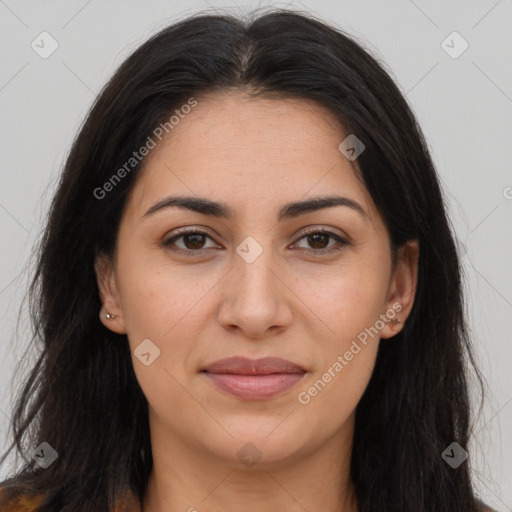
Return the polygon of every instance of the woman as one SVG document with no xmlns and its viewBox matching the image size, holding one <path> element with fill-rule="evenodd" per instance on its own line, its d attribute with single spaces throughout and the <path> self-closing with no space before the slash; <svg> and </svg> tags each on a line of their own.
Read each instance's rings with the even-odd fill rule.
<svg viewBox="0 0 512 512">
<path fill-rule="evenodd" d="M 396 86 L 378 62 L 348 36 L 315 18 L 290 11 L 273 11 L 246 24 L 231 16 L 196 15 L 160 31 L 127 59 L 99 95 L 69 154 L 42 240 L 37 271 L 31 287 L 31 308 L 37 334 L 45 348 L 25 385 L 13 415 L 14 442 L 29 462 L 3 486 L 4 510 L 73 511 L 221 511 L 322 510 L 352 512 L 430 511 L 443 512 L 484 510 L 472 487 L 467 449 L 471 431 L 466 361 L 473 362 L 464 316 L 460 266 L 435 169 L 416 119 Z"/>
</svg>

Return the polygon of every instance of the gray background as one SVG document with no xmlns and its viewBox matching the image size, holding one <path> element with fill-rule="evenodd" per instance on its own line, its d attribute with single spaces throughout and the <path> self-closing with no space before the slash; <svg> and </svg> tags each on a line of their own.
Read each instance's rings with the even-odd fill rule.
<svg viewBox="0 0 512 512">
<path fill-rule="evenodd" d="M 0 259 L 0 317 L 2 326 L 0 376 L 0 447 L 5 449 L 13 388 L 10 382 L 16 365 L 27 346 L 27 317 L 25 308 L 17 337 L 15 331 L 18 310 L 26 290 L 32 244 L 39 237 L 45 213 L 68 149 L 79 126 L 98 91 L 125 57 L 157 30 L 187 14 L 206 9 L 212 12 L 226 7 L 236 14 L 271 5 L 308 10 L 348 31 L 382 60 L 402 89 L 416 113 L 428 141 L 446 193 L 452 220 L 462 249 L 467 291 L 467 310 L 481 368 L 489 385 L 490 394 L 475 429 L 478 433 L 471 446 L 477 488 L 486 501 L 500 511 L 512 511 L 512 314 L 512 238 L 510 224 L 512 213 L 512 177 L 510 151 L 512 116 L 512 75 L 510 52 L 512 45 L 512 4 L 511 0 L 445 1 L 398 0 L 388 1 L 245 2 L 165 1 L 66 1 L 35 3 L 26 1 L 0 0 L 0 29 L 2 64 L 0 68 L 1 148 L 0 194 L 0 227 L 2 235 Z M 50 33 L 60 46 L 48 59 L 42 59 L 30 46 L 44 30 Z M 455 30 L 470 44 L 458 58 L 451 58 L 440 44 Z M 461 43 L 452 37 L 446 40 L 454 52 L 461 48 Z"/>
</svg>

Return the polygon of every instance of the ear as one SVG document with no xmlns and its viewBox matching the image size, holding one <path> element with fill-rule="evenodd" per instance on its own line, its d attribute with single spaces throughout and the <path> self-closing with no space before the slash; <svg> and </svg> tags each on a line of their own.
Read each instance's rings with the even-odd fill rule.
<svg viewBox="0 0 512 512">
<path fill-rule="evenodd" d="M 402 330 L 413 306 L 417 285 L 418 266 L 419 254 L 419 243 L 417 239 L 408 241 L 398 249 L 397 261 L 393 275 L 390 282 L 388 299 L 386 316 L 391 320 L 396 317 L 400 322 L 394 325 L 391 323 L 386 323 L 380 334 L 381 338 L 390 338 Z"/>
<path fill-rule="evenodd" d="M 99 313 L 100 321 L 110 330 L 119 334 L 126 334 L 126 331 L 123 319 L 116 282 L 115 268 L 110 258 L 102 254 L 95 257 L 94 266 L 102 307 Z M 113 319 L 107 319 L 106 314 L 116 315 Z"/>
</svg>

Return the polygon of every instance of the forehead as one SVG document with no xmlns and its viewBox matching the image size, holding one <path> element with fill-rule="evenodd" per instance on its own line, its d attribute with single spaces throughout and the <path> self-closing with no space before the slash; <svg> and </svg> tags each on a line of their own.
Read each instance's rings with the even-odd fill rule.
<svg viewBox="0 0 512 512">
<path fill-rule="evenodd" d="M 143 169 L 131 196 L 138 213 L 166 195 L 177 194 L 196 195 L 230 203 L 235 213 L 248 214 L 264 210 L 276 210 L 284 203 L 319 195 L 338 194 L 352 198 L 361 204 L 372 218 L 375 213 L 371 198 L 356 174 L 353 164 L 339 151 L 338 146 L 347 136 L 338 120 L 329 110 L 313 101 L 303 99 L 251 97 L 239 92 L 212 94 L 196 98 L 197 105 L 186 114 L 182 114 L 175 125 L 143 162 Z"/>
</svg>

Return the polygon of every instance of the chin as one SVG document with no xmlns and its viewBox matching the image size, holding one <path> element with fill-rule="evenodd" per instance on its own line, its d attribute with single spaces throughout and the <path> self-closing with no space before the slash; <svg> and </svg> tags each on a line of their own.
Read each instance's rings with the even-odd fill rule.
<svg viewBox="0 0 512 512">
<path fill-rule="evenodd" d="M 233 423 L 219 421 L 233 437 L 228 435 L 225 431 L 219 431 L 214 435 L 206 434 L 202 439 L 203 443 L 206 438 L 210 446 L 206 447 L 208 451 L 238 469 L 249 469 L 260 470 L 276 469 L 289 463 L 296 458 L 305 457 L 309 453 L 317 449 L 320 441 L 316 435 L 309 440 L 303 425 L 286 424 L 289 420 L 272 415 L 264 419 L 247 418 Z"/>
</svg>

